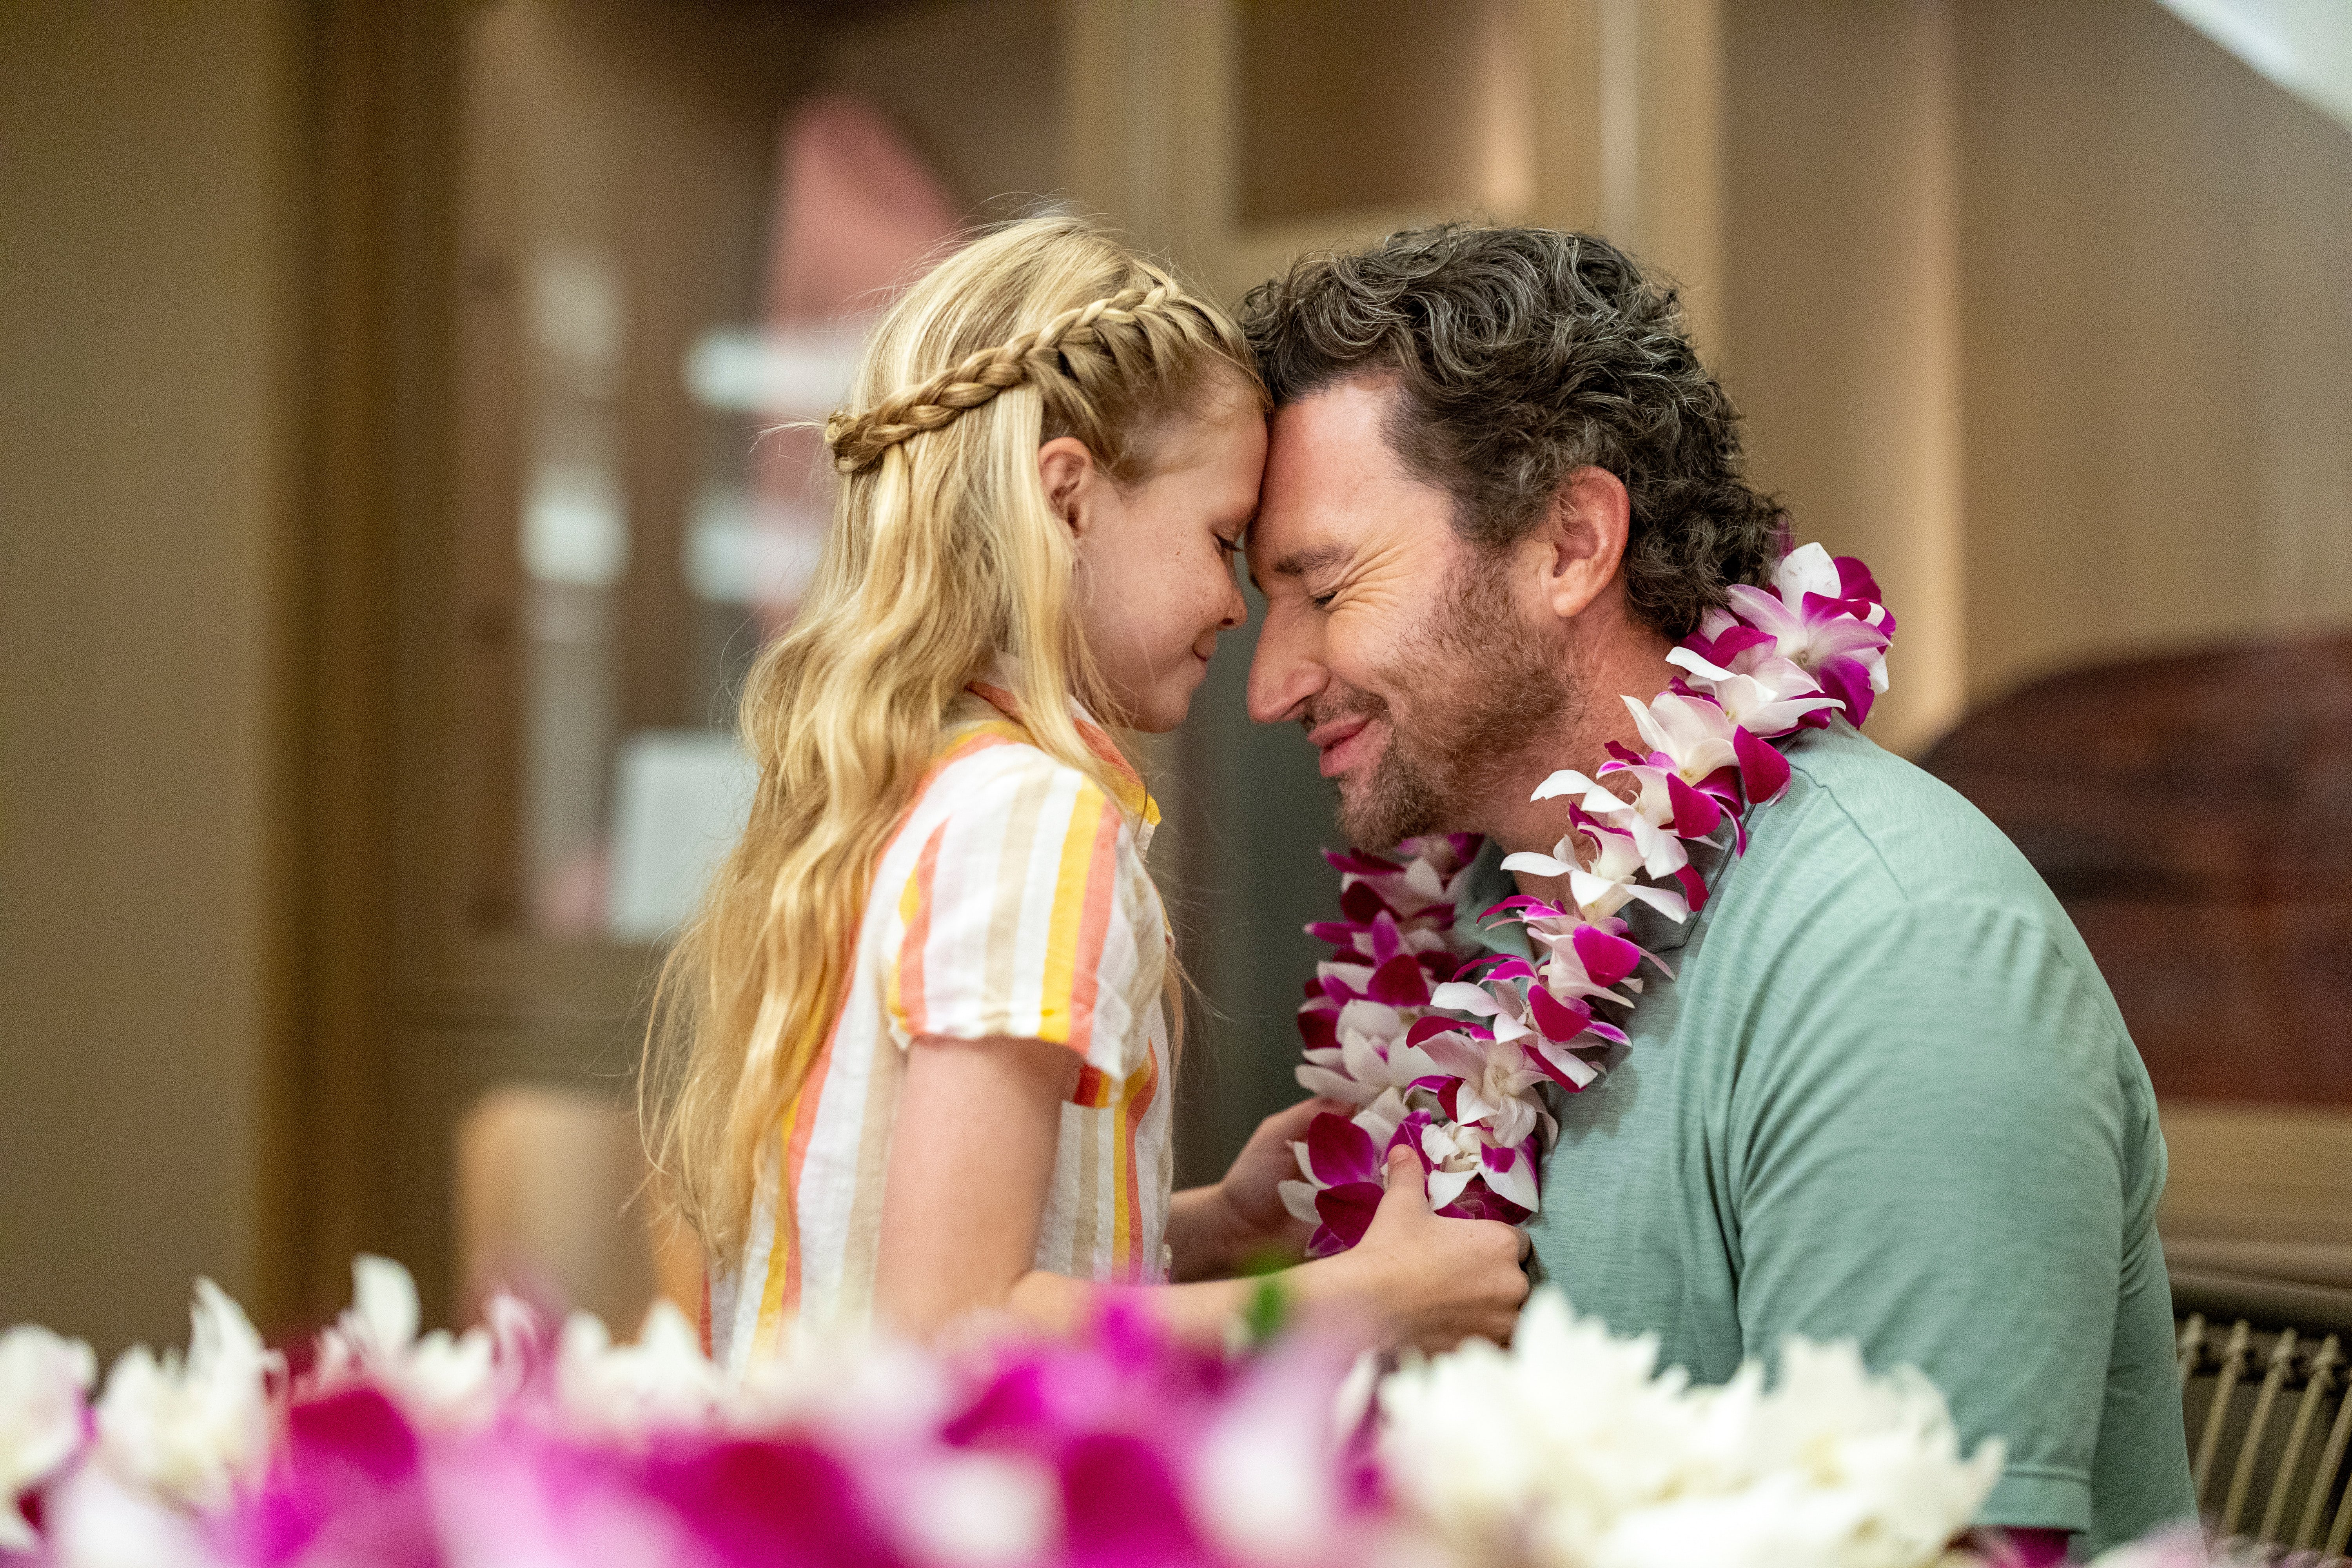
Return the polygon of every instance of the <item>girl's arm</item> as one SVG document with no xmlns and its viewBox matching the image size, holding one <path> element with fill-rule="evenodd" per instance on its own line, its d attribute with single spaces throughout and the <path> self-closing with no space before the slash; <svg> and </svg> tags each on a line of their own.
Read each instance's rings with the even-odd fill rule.
<svg viewBox="0 0 2352 1568">
<path fill-rule="evenodd" d="M 885 1191 L 877 1279 L 878 1314 L 900 1331 L 928 1337 L 976 1309 L 1006 1310 L 1055 1332 L 1078 1327 L 1092 1309 L 1097 1286 L 1031 1267 L 1056 1154 L 1061 1104 L 1075 1084 L 1079 1060 L 1065 1047 L 1030 1040 L 920 1037 L 910 1050 L 898 1102 Z M 1390 1342 L 1443 1349 L 1472 1335 L 1507 1341 L 1528 1283 L 1519 1267 L 1526 1237 L 1499 1223 L 1441 1218 L 1431 1213 L 1419 1179 L 1394 1180 L 1365 1239 L 1349 1253 L 1299 1266 L 1280 1276 L 1296 1300 L 1351 1300 L 1375 1314 Z M 1154 1309 L 1176 1331 L 1205 1342 L 1219 1342 L 1256 1287 L 1254 1280 L 1222 1279 L 1166 1286 L 1150 1292 Z M 1400 1150 L 1390 1168 L 1417 1178 L 1418 1165 Z"/>
</svg>

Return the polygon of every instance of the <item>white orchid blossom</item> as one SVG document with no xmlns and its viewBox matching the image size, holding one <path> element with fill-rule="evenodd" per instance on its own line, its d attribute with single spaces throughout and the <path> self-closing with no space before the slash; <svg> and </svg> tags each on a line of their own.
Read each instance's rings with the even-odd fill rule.
<svg viewBox="0 0 2352 1568">
<path fill-rule="evenodd" d="M 582 1430 L 614 1436 L 634 1436 L 654 1430 L 710 1424 L 728 1407 L 732 1386 L 726 1374 L 703 1353 L 698 1331 L 672 1301 L 657 1298 L 647 1311 L 635 1343 L 615 1345 L 604 1323 L 593 1314 L 577 1310 L 565 1321 L 558 1343 L 554 1370 L 558 1404 L 568 1422 Z"/>
<path fill-rule="evenodd" d="M 1535 1173 L 1523 1147 L 1505 1143 L 1475 1122 L 1431 1122 L 1422 1129 L 1420 1150 L 1430 1165 L 1428 1190 L 1432 1205 L 1441 1208 L 1459 1199 L 1474 1179 L 1483 1178 L 1496 1194 L 1533 1212 L 1540 1199 Z"/>
<path fill-rule="evenodd" d="M 17 1500 L 55 1476 L 82 1449 L 87 1436 L 87 1395 L 97 1375 L 94 1355 L 87 1342 L 66 1340 L 39 1326 L 24 1323 L 0 1333 L 0 1551 L 30 1552 L 38 1544 L 17 1507 Z"/>
<path fill-rule="evenodd" d="M 1391 1089 L 1402 1093 L 1417 1079 L 1435 1073 L 1439 1069 L 1421 1050 L 1403 1042 L 1409 1026 L 1400 1010 L 1370 1000 L 1355 1000 L 1341 1008 L 1337 1018 L 1338 1047 L 1307 1049 L 1306 1064 L 1294 1070 L 1298 1083 L 1310 1091 L 1361 1109 Z"/>
<path fill-rule="evenodd" d="M 282 1358 L 268 1351 L 238 1305 L 209 1279 L 197 1280 L 189 1350 L 157 1356 L 144 1345 L 133 1347 L 116 1361 L 96 1408 L 97 1457 L 124 1480 L 177 1503 L 215 1507 L 227 1500 L 234 1486 L 255 1472 L 266 1458 L 276 1423 L 267 1381 L 283 1371 Z"/>
<path fill-rule="evenodd" d="M 1456 1081 L 1453 1111 L 1456 1121 L 1484 1125 L 1495 1141 L 1512 1147 L 1523 1142 L 1542 1126 L 1549 1137 L 1557 1125 L 1532 1091 L 1549 1076 L 1530 1061 L 1527 1047 L 1517 1039 L 1483 1038 L 1456 1029 L 1429 1037 L 1421 1047 L 1439 1069 Z"/>
<path fill-rule="evenodd" d="M 480 1424 L 495 1412 L 499 1390 L 494 1380 L 499 1358 L 491 1331 L 478 1326 L 458 1336 L 439 1329 L 419 1337 L 420 1304 L 415 1280 L 405 1268 L 387 1258 L 363 1254 L 353 1259 L 354 1302 L 320 1338 L 312 1383 L 322 1390 L 371 1379 L 390 1392 L 414 1419 L 463 1426 Z"/>
<path fill-rule="evenodd" d="M 1638 879 L 1645 875 L 1672 875 L 1688 862 L 1680 841 L 1652 827 L 1636 816 L 1633 832 L 1597 826 L 1583 829 L 1581 836 L 1591 840 L 1595 849 L 1588 863 L 1577 858 L 1577 832 L 1561 838 L 1551 856 L 1525 850 L 1504 858 L 1503 868 L 1568 880 L 1570 896 L 1586 921 L 1599 921 L 1615 917 L 1628 902 L 1642 901 L 1678 922 L 1687 919 L 1690 910 L 1687 897 L 1677 890 L 1648 885 Z M 1646 853 L 1639 835 L 1654 835 L 1672 848 L 1661 849 L 1654 841 Z"/>
<path fill-rule="evenodd" d="M 1691 1389 L 1680 1372 L 1655 1373 L 1656 1340 L 1612 1338 L 1595 1320 L 1577 1320 L 1558 1292 L 1544 1289 L 1528 1302 L 1507 1352 L 1474 1342 L 1450 1355 L 1402 1369 L 1381 1387 L 1381 1457 L 1411 1506 L 1457 1561 L 1521 1559 L 1555 1568 L 1676 1568 L 1696 1562 L 1769 1568 L 1922 1568 L 1965 1528 L 2000 1472 L 2001 1446 L 1989 1441 L 1965 1460 L 1942 1397 L 1915 1371 L 1872 1377 L 1851 1342 L 1820 1346 L 1794 1339 L 1784 1348 L 1780 1383 L 1769 1389 L 1753 1363 L 1726 1386 Z"/>
<path fill-rule="evenodd" d="M 1668 653 L 1668 662 L 1686 672 L 1690 684 L 1712 696 L 1733 724 L 1759 735 L 1777 732 L 1797 726 L 1810 712 L 1840 707 L 1838 700 L 1822 693 L 1819 680 L 1794 661 L 1780 657 L 1763 660 L 1752 673 L 1736 673 L 1715 665 L 1690 649 L 1678 647 Z"/>
</svg>

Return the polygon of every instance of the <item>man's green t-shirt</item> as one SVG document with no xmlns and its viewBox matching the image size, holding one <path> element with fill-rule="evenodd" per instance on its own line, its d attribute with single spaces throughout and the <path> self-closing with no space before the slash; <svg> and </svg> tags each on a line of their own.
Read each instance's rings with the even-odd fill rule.
<svg viewBox="0 0 2352 1568">
<path fill-rule="evenodd" d="M 1661 920 L 1634 932 L 1675 972 L 1671 981 L 1651 973 L 1622 1060 L 1586 1092 L 1557 1098 L 1562 1132 L 1546 1163 L 1533 1246 L 1544 1277 L 1617 1331 L 1657 1333 L 1663 1363 L 1716 1383 L 1790 1335 L 1856 1339 L 1871 1366 L 1917 1365 L 1946 1392 L 1966 1448 L 1999 1435 L 2008 1460 L 1982 1521 L 2086 1531 L 2093 1551 L 2193 1514 L 2165 1267 L 2154 1223 L 2167 1161 L 2150 1082 L 2091 954 L 2051 893 L 2008 840 L 1957 793 L 1841 724 L 1793 742 L 1789 792 L 1750 816 L 1748 852 L 1710 870 L 1711 901 L 1685 929 Z M 1465 935 L 1480 911 L 1514 889 L 1490 841 L 1461 909 Z M 1502 924 L 1480 939 L 1496 950 L 1526 952 L 1521 928 Z"/>
</svg>

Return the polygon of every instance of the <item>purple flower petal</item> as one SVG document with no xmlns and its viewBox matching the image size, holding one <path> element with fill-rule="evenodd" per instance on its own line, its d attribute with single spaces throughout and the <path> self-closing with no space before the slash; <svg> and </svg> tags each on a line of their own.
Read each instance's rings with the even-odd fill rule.
<svg viewBox="0 0 2352 1568">
<path fill-rule="evenodd" d="M 1420 964 L 1409 955 L 1401 953 L 1382 963 L 1374 973 L 1367 993 L 1371 1000 L 1391 1006 L 1420 1006 L 1429 1005 L 1431 991 Z"/>
<path fill-rule="evenodd" d="M 1538 984 L 1528 988 L 1527 997 L 1530 1012 L 1539 1030 L 1549 1039 L 1563 1043 L 1584 1032 L 1591 1020 L 1591 1010 L 1580 1002 L 1563 1003 Z"/>
<path fill-rule="evenodd" d="M 1632 973 L 1640 962 L 1641 949 L 1630 941 L 1590 924 L 1580 925 L 1571 934 L 1572 950 L 1594 984 L 1610 988 Z"/>
<path fill-rule="evenodd" d="M 1874 699 L 1867 670 L 1856 659 L 1838 658 L 1826 660 L 1816 674 L 1825 691 L 1841 701 L 1850 722 L 1859 727 L 1865 721 Z"/>
<path fill-rule="evenodd" d="M 1177 1478 L 1169 1461 L 1142 1436 L 1124 1433 L 1095 1432 L 1076 1436 L 1063 1452 L 1061 1465 L 1068 1560 L 1078 1563 L 1174 1564 L 1205 1561 L 1207 1553 L 1192 1530 Z"/>
<path fill-rule="evenodd" d="M 1406 1046 L 1417 1046 L 1436 1036 L 1455 1031 L 1462 1026 L 1458 1020 L 1440 1015 L 1430 1015 L 1418 1019 L 1409 1027 L 1405 1038 Z"/>
<path fill-rule="evenodd" d="M 1343 890 L 1340 899 L 1341 912 L 1347 919 L 1362 926 L 1367 926 L 1382 912 L 1388 912 L 1388 906 L 1370 884 L 1360 881 L 1349 884 Z"/>
<path fill-rule="evenodd" d="M 1307 1138 L 1308 1163 L 1316 1179 L 1329 1188 L 1354 1182 L 1376 1182 L 1380 1172 L 1380 1155 L 1368 1133 L 1345 1116 L 1325 1111 L 1311 1121 Z"/>
<path fill-rule="evenodd" d="M 1746 795 L 1751 805 L 1764 805 L 1777 799 L 1789 784 L 1791 770 L 1781 753 L 1743 728 L 1737 728 L 1733 739 Z"/>
<path fill-rule="evenodd" d="M 1316 1195 L 1317 1212 L 1343 1247 L 1351 1247 L 1359 1242 L 1369 1226 L 1384 1194 L 1381 1186 L 1370 1182 L 1350 1182 L 1328 1188 Z"/>
<path fill-rule="evenodd" d="M 1849 556 L 1832 557 L 1832 564 L 1838 569 L 1841 595 L 1850 599 L 1863 599 L 1874 603 L 1884 603 L 1884 595 L 1871 571 L 1859 558 Z"/>
<path fill-rule="evenodd" d="M 1694 789 L 1676 773 L 1666 774 L 1668 796 L 1674 811 L 1674 832 L 1685 839 L 1702 838 L 1712 833 L 1719 823 L 1722 810 L 1720 804 L 1710 795 Z"/>
</svg>

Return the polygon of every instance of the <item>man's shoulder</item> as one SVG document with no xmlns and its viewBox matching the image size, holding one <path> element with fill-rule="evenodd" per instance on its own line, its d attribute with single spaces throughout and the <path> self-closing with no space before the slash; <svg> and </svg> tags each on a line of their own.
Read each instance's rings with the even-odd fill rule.
<svg viewBox="0 0 2352 1568">
<path fill-rule="evenodd" d="M 2063 911 L 2041 878 L 2010 839 L 1974 805 L 1941 780 L 1843 724 L 1830 730 L 1808 731 L 1787 751 L 1792 776 L 1788 796 L 1755 815 L 1748 860 L 1765 872 L 1759 882 L 1811 884 L 1835 890 L 1840 902 L 1859 920 L 1924 903 L 1963 903 L 2002 910 L 2036 922 L 2064 921 Z"/>
<path fill-rule="evenodd" d="M 1706 941 L 1710 987 L 1729 995 L 1765 998 L 1810 1020 L 1781 1044 L 1801 1057 L 1807 1040 L 1829 1044 L 1821 1017 L 1834 1014 L 1862 1027 L 1892 1057 L 1932 1056 L 1970 1041 L 1969 1048 L 2020 1051 L 2043 1064 L 2053 1051 L 2074 1055 L 2093 1076 L 2108 1077 L 2129 1038 L 2095 961 L 2063 907 L 2021 853 L 1981 812 L 1939 780 L 1845 728 L 1811 735 L 1790 750 L 1792 779 L 1788 795 L 1753 816 L 1749 849 L 1725 883 Z M 2002 1020 L 1999 1049 L 1973 1037 L 1991 1021 Z"/>
</svg>

